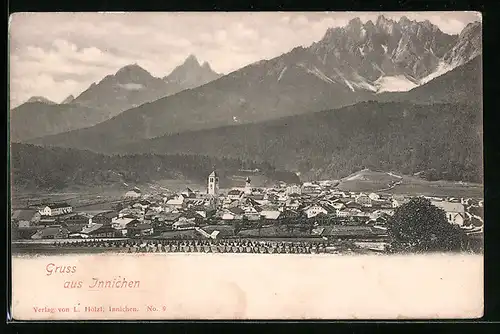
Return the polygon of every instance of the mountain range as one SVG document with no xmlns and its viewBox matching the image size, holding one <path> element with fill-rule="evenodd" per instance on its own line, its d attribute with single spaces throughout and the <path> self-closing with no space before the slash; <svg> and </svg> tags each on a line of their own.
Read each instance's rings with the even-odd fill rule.
<svg viewBox="0 0 500 334">
<path fill-rule="evenodd" d="M 187 153 L 268 162 L 279 168 L 295 171 L 310 178 L 343 176 L 365 167 L 411 173 L 425 171 L 438 178 L 479 181 L 482 177 L 481 150 L 482 62 L 481 25 L 478 21 L 467 25 L 459 35 L 448 35 L 428 21 L 418 22 L 403 17 L 397 21 L 380 16 L 375 22 L 353 19 L 344 27 L 328 29 L 322 39 L 308 47 L 299 47 L 272 59 L 259 61 L 223 76 L 213 72 L 208 64 L 201 64 L 192 56 L 165 78 L 146 79 L 149 73 L 134 64 L 94 85 L 96 100 L 106 101 L 106 88 L 120 86 L 120 91 L 108 90 L 108 94 L 125 94 L 128 104 L 134 104 L 134 93 L 126 94 L 123 85 L 147 81 L 151 97 L 162 84 L 181 90 L 120 112 L 105 121 L 57 134 L 33 136 L 24 141 L 39 145 L 68 147 L 110 154 L 158 154 Z M 73 106 L 80 96 L 67 104 Z"/>
<path fill-rule="evenodd" d="M 37 137 L 49 135 L 92 126 L 118 115 L 123 111 L 160 98 L 177 93 L 182 90 L 196 87 L 222 76 L 213 71 L 208 63 L 200 64 L 195 56 L 191 55 L 165 78 L 156 78 L 137 64 L 126 65 L 114 74 L 106 76 L 99 83 L 94 83 L 87 89 L 75 98 L 72 94 L 59 104 L 42 97 L 32 97 L 25 103 L 12 110 L 11 117 L 12 141 L 22 141 Z"/>
<path fill-rule="evenodd" d="M 204 154 L 216 157 L 230 157 L 260 162 L 265 161 L 279 168 L 298 172 L 307 179 L 328 178 L 339 178 L 366 167 L 377 170 L 396 171 L 407 174 L 433 170 L 441 177 L 457 180 L 480 180 L 482 168 L 482 114 L 480 105 L 456 104 L 443 104 L 419 105 L 408 102 L 393 102 L 383 103 L 373 101 L 356 104 L 339 109 L 293 116 L 266 122 L 209 129 L 164 136 L 114 148 L 117 153 L 194 154 Z"/>
<path fill-rule="evenodd" d="M 403 17 L 397 22 L 380 16 L 374 25 L 370 20 L 364 24 L 358 19 L 352 19 L 346 27 L 329 29 L 321 40 L 307 48 L 298 47 L 285 54 L 270 60 L 259 61 L 195 89 L 189 89 L 125 111 L 111 119 L 91 127 L 33 141 L 37 143 L 66 146 L 96 150 L 104 150 L 106 145 L 127 143 L 174 133 L 270 120 L 293 115 L 337 108 L 369 100 L 396 100 L 407 99 L 396 94 L 380 94 L 397 80 L 398 87 L 409 88 L 405 83 L 411 82 L 414 88 L 408 96 L 431 96 L 422 92 L 421 80 L 425 85 L 439 78 L 427 79 L 443 69 L 462 71 L 462 66 L 481 53 L 481 31 L 479 22 L 469 24 L 459 36 L 446 35 L 428 21 L 421 22 L 411 21 Z M 432 93 L 434 102 L 444 102 L 451 100 L 458 102 L 468 102 L 467 95 L 480 93 L 467 88 L 470 94 L 448 89 L 450 83 L 442 80 L 437 82 Z M 466 81 L 455 85 L 468 85 Z M 185 64 L 193 62 L 188 58 Z"/>
</svg>

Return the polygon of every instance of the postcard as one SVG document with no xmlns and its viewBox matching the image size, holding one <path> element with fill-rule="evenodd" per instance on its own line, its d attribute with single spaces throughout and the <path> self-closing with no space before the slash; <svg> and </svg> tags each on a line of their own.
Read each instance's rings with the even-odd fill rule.
<svg viewBox="0 0 500 334">
<path fill-rule="evenodd" d="M 483 239 L 484 215 L 482 93 L 482 18 L 478 12 L 171 12 L 83 13 L 14 13 L 9 20 L 10 144 L 11 320 L 108 320 L 417 319 L 478 318 L 483 316 Z"/>
</svg>

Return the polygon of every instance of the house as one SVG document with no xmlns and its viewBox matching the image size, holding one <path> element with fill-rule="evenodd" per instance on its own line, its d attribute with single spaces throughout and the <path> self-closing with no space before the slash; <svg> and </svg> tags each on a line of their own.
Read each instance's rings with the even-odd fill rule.
<svg viewBox="0 0 500 334">
<path fill-rule="evenodd" d="M 380 199 L 380 195 L 375 193 L 370 193 L 368 196 L 370 199 L 375 201 Z"/>
<path fill-rule="evenodd" d="M 280 216 L 280 220 L 293 219 L 297 219 L 301 217 L 301 214 L 298 212 L 294 210 L 282 210 Z"/>
<path fill-rule="evenodd" d="M 229 191 L 227 197 L 232 200 L 237 200 L 242 198 L 244 194 L 244 192 L 240 190 L 236 189 L 233 189 Z"/>
<path fill-rule="evenodd" d="M 358 216 L 364 213 L 359 209 L 357 208 L 349 208 L 349 207 L 342 210 L 338 210 L 337 213 L 337 217 L 343 217 L 341 218 Z"/>
<path fill-rule="evenodd" d="M 331 196 L 332 195 L 338 198 L 345 198 L 350 197 L 345 192 L 341 191 L 337 191 L 339 190 L 331 192 Z"/>
<path fill-rule="evenodd" d="M 195 218 L 187 219 L 189 218 L 181 217 L 178 221 L 173 224 L 172 227 L 173 229 L 178 230 L 194 229 L 195 225 L 196 226 L 195 222 Z"/>
<path fill-rule="evenodd" d="M 288 200 L 285 204 L 285 206 L 287 209 L 294 210 L 298 210 L 301 204 L 298 200 Z"/>
<path fill-rule="evenodd" d="M 142 209 L 140 210 L 145 211 L 150 205 L 151 204 L 150 201 L 146 200 L 142 200 L 138 202 L 137 202 L 132 205 L 132 208 L 138 209 Z"/>
<path fill-rule="evenodd" d="M 95 223 L 94 228 L 88 229 L 84 232 L 84 230 L 82 230 L 82 234 L 86 234 L 89 238 L 110 238 L 119 237 L 123 236 L 121 232 L 108 225 L 96 224 Z"/>
<path fill-rule="evenodd" d="M 370 217 L 376 217 L 374 218 L 385 216 L 385 215 L 389 216 L 393 216 L 394 214 L 394 209 L 377 209 L 370 213 Z"/>
<path fill-rule="evenodd" d="M 397 195 L 392 198 L 392 207 L 395 208 L 396 208 L 408 202 L 410 200 L 405 197 L 406 196 L 399 195 Z"/>
<path fill-rule="evenodd" d="M 157 213 L 163 212 L 164 210 L 163 206 L 159 205 L 161 204 L 154 203 L 149 206 L 149 210 L 151 210 Z"/>
<path fill-rule="evenodd" d="M 68 238 L 69 233 L 68 229 L 65 228 L 60 225 L 51 225 L 53 226 L 49 226 L 37 231 L 34 235 L 31 236 L 31 239 L 63 239 Z"/>
<path fill-rule="evenodd" d="M 125 193 L 125 197 L 135 199 L 141 197 L 141 191 L 139 189 L 135 188 Z"/>
<path fill-rule="evenodd" d="M 43 207 L 39 209 L 39 213 L 43 216 L 56 216 L 70 213 L 73 211 L 73 207 L 66 203 L 57 203 L 53 204 L 50 204 L 42 206 Z"/>
<path fill-rule="evenodd" d="M 344 208 L 345 208 L 345 204 L 341 201 L 340 200 L 336 200 L 332 202 L 331 205 L 335 210 L 340 210 Z"/>
<path fill-rule="evenodd" d="M 258 206 L 246 206 L 243 208 L 244 212 L 244 217 L 245 217 L 249 220 L 259 220 L 261 217 L 261 213 L 262 209 Z"/>
<path fill-rule="evenodd" d="M 83 225 L 90 224 L 92 221 L 92 217 L 89 215 L 85 213 L 77 213 L 75 214 L 70 216 L 65 219 L 64 221 L 66 224 L 75 225 Z"/>
<path fill-rule="evenodd" d="M 345 203 L 345 208 L 348 209 L 359 209 L 361 212 L 361 210 L 363 207 L 364 206 L 358 203 L 353 201 L 348 201 L 350 202 Z"/>
<path fill-rule="evenodd" d="M 239 220 L 243 219 L 243 216 L 245 212 L 244 210 L 238 207 L 228 208 L 223 214 L 222 217 L 223 220 Z"/>
<path fill-rule="evenodd" d="M 392 202 L 386 200 L 382 200 L 378 199 L 380 200 L 373 200 L 372 203 L 372 208 L 387 209 L 392 209 L 393 207 Z"/>
<path fill-rule="evenodd" d="M 322 189 L 318 184 L 310 183 L 311 182 L 307 182 L 302 185 L 301 194 L 317 194 L 321 193 Z"/>
<path fill-rule="evenodd" d="M 116 220 L 118 217 L 118 213 L 114 211 L 106 211 L 108 212 L 103 212 L 96 215 L 92 218 L 92 223 L 106 225 L 111 225 L 113 220 Z"/>
<path fill-rule="evenodd" d="M 328 210 L 320 205 L 312 205 L 310 206 L 305 208 L 304 211 L 308 219 L 316 216 L 319 214 L 325 214 L 325 215 L 329 213 Z"/>
<path fill-rule="evenodd" d="M 166 201 L 165 205 L 170 208 L 174 208 L 178 209 L 182 208 L 185 204 L 185 197 L 181 195 L 176 195 L 178 196 L 175 196 Z"/>
<path fill-rule="evenodd" d="M 292 185 L 287 187 L 285 192 L 288 196 L 292 194 L 296 194 L 301 195 L 302 193 L 302 188 L 298 185 Z"/>
<path fill-rule="evenodd" d="M 167 225 L 171 225 L 177 221 L 181 216 L 181 213 L 168 213 L 161 215 L 162 221 Z"/>
<path fill-rule="evenodd" d="M 458 202 L 454 202 L 444 201 L 441 202 L 433 201 L 432 204 L 433 205 L 444 210 L 446 215 L 446 217 L 449 223 L 458 225 L 463 226 L 465 219 L 465 209 L 464 205 Z"/>
<path fill-rule="evenodd" d="M 57 222 L 55 218 L 50 218 L 47 216 L 41 216 L 41 217 L 37 224 L 40 226 L 46 226 L 55 225 Z"/>
<path fill-rule="evenodd" d="M 188 187 L 182 192 L 181 191 L 181 195 L 182 195 L 186 198 L 196 198 L 196 196 L 195 192 Z"/>
<path fill-rule="evenodd" d="M 143 223 L 139 224 L 133 224 L 129 227 L 127 227 L 127 235 L 131 237 L 144 236 L 152 235 L 153 233 L 153 228 L 151 224 L 147 223 Z"/>
<path fill-rule="evenodd" d="M 111 226 L 115 229 L 120 230 L 126 229 L 127 225 L 130 224 L 136 224 L 140 223 L 140 221 L 136 219 L 132 218 L 125 218 L 121 217 L 123 218 L 118 218 L 112 222 Z"/>
<path fill-rule="evenodd" d="M 260 207 L 261 211 L 260 214 L 264 219 L 275 220 L 279 218 L 281 213 L 278 209 L 277 207 L 271 206 L 262 206 Z"/>
<path fill-rule="evenodd" d="M 208 207 L 204 206 L 194 206 L 189 209 L 193 211 L 201 217 L 203 218 L 207 218 L 212 217 L 215 213 L 216 211 Z"/>
<path fill-rule="evenodd" d="M 367 195 L 363 194 L 359 194 L 355 199 L 355 202 L 363 206 L 367 206 L 368 207 L 372 205 L 372 198 L 371 198 Z"/>
<path fill-rule="evenodd" d="M 37 211 L 33 209 L 23 209 L 19 210 L 15 210 L 12 215 L 11 218 L 12 222 L 16 223 L 18 227 L 28 227 L 36 225 L 40 220 L 41 218 L 41 214 Z"/>
</svg>

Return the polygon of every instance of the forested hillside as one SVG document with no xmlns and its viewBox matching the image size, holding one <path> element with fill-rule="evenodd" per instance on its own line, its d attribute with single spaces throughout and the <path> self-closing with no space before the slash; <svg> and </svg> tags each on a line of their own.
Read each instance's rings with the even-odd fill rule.
<svg viewBox="0 0 500 334">
<path fill-rule="evenodd" d="M 397 171 L 406 175 L 423 171 L 433 179 L 476 181 L 482 180 L 482 116 L 481 107 L 461 104 L 444 104 L 416 105 L 409 103 L 389 103 L 365 102 L 340 109 L 290 117 L 268 122 L 190 132 L 160 137 L 121 147 L 122 152 L 206 154 L 210 156 L 229 157 L 254 161 L 265 161 L 279 168 L 298 171 L 311 178 L 339 178 L 366 167 L 374 170 Z"/>
<path fill-rule="evenodd" d="M 268 164 L 248 162 L 236 159 L 214 158 L 198 155 L 157 155 L 151 154 L 115 156 L 108 156 L 80 150 L 59 148 L 45 148 L 32 145 L 13 143 L 11 147 L 11 165 L 12 185 L 19 187 L 25 187 L 45 189 L 62 189 L 69 186 L 87 186 L 102 185 L 125 182 L 133 184 L 153 181 L 159 179 L 170 179 L 185 178 L 197 181 L 203 184 L 214 166 L 223 174 L 227 172 L 236 171 L 242 168 L 249 169 L 259 169 L 262 173 L 270 178 L 290 177 L 289 173 L 281 174 Z"/>
</svg>

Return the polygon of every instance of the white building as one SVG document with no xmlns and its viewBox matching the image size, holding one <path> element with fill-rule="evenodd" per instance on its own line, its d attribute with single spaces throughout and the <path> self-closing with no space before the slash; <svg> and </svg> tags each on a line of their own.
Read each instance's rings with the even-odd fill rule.
<svg viewBox="0 0 500 334">
<path fill-rule="evenodd" d="M 431 201 L 432 205 L 442 209 L 445 211 L 446 217 L 449 223 L 458 225 L 463 226 L 465 218 L 465 208 L 463 204 L 459 203 L 454 203 L 446 201 L 436 202 L 438 201 Z"/>
<path fill-rule="evenodd" d="M 217 173 L 215 170 L 209 175 L 208 180 L 207 193 L 210 195 L 218 195 L 219 191 L 219 178 Z"/>
<path fill-rule="evenodd" d="M 55 204 L 51 204 L 44 206 L 40 209 L 39 210 L 40 215 L 45 216 L 54 216 L 71 213 L 73 210 L 72 206 L 66 203 L 59 203 Z"/>
<path fill-rule="evenodd" d="M 244 192 L 238 189 L 233 189 L 229 191 L 227 197 L 232 200 L 237 200 L 242 198 L 244 193 Z"/>
<path fill-rule="evenodd" d="M 125 197 L 130 198 L 138 198 L 142 195 L 141 194 L 140 190 L 136 189 L 133 189 L 125 193 Z"/>
<path fill-rule="evenodd" d="M 174 208 L 178 209 L 183 207 L 185 203 L 185 199 L 184 196 L 180 195 L 178 195 L 173 198 L 169 199 L 165 204 L 166 206 L 170 208 Z"/>
<path fill-rule="evenodd" d="M 304 210 L 307 216 L 307 218 L 311 218 L 316 216 L 321 213 L 326 214 L 329 212 L 324 208 L 322 206 L 316 205 L 312 205 Z"/>
<path fill-rule="evenodd" d="M 287 187 L 285 193 L 287 194 L 285 195 L 298 194 L 302 194 L 302 188 L 298 185 L 292 185 Z"/>
</svg>

